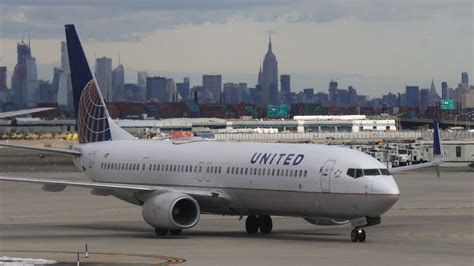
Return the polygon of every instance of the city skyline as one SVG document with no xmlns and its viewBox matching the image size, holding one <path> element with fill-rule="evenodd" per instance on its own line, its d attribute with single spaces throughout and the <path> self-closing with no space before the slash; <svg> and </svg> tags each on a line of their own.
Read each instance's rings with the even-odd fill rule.
<svg viewBox="0 0 474 266">
<path fill-rule="evenodd" d="M 388 3 L 376 5 L 363 0 L 360 5 L 370 9 L 366 15 L 360 7 L 343 2 L 335 4 L 296 1 L 294 5 L 284 1 L 271 2 L 267 1 L 244 2 L 248 7 L 236 1 L 221 3 L 214 1 L 203 1 L 195 15 L 203 20 L 196 22 L 190 8 L 199 4 L 169 3 L 158 11 L 153 1 L 138 1 L 137 7 L 126 10 L 126 6 L 120 0 L 112 9 L 132 15 L 142 14 L 145 5 L 148 9 L 147 15 L 168 13 L 180 15 L 181 21 L 167 21 L 153 28 L 145 20 L 128 18 L 131 25 L 143 22 L 136 32 L 129 27 L 111 28 L 124 23 L 123 19 L 111 19 L 108 26 L 92 16 L 103 10 L 105 18 L 111 16 L 109 0 L 97 5 L 97 11 L 82 18 L 78 16 L 88 10 L 85 5 L 75 1 L 61 6 L 58 1 L 49 0 L 28 6 L 29 1 L 6 2 L 2 9 L 2 37 L 0 65 L 7 65 L 10 77 L 14 64 L 14 57 L 11 52 L 16 50 L 16 45 L 24 31 L 31 29 L 32 48 L 38 63 L 38 74 L 41 79 L 52 80 L 52 67 L 59 65 L 60 58 L 57 52 L 63 34 L 62 23 L 77 21 L 90 62 L 94 62 L 94 54 L 98 57 L 111 57 L 115 68 L 119 51 L 125 68 L 125 82 L 135 81 L 137 71 L 146 71 L 151 75 L 165 76 L 178 80 L 189 75 L 192 84 L 197 84 L 203 74 L 221 74 L 224 82 L 245 82 L 252 86 L 257 83 L 255 75 L 261 63 L 261 55 L 265 53 L 268 30 L 272 30 L 273 49 L 279 60 L 279 73 L 292 75 L 292 91 L 300 91 L 306 88 L 313 88 L 317 91 L 326 90 L 328 82 L 332 79 L 339 81 L 340 87 L 354 86 L 362 93 L 373 97 L 389 92 L 402 92 L 405 86 L 414 84 L 427 89 L 434 77 L 437 89 L 446 80 L 451 88 L 457 85 L 459 72 L 467 72 L 472 76 L 472 26 L 471 2 L 460 1 L 449 5 L 419 1 L 409 6 L 405 3 Z M 48 8 L 58 12 L 73 8 L 78 12 L 71 17 L 45 18 Z M 216 16 L 204 19 L 213 8 L 220 10 Z M 95 28 L 85 21 L 87 17 L 98 23 Z M 325 21 L 320 9 L 328 11 Z M 272 17 L 264 16 L 265 11 L 276 16 Z M 296 12 L 292 18 L 289 14 L 290 10 Z M 248 15 L 243 15 L 244 11 L 250 11 Z"/>
</svg>

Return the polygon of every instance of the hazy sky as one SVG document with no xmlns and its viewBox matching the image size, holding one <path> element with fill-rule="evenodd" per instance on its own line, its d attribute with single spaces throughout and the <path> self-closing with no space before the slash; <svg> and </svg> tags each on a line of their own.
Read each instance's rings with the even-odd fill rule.
<svg viewBox="0 0 474 266">
<path fill-rule="evenodd" d="M 292 75 L 292 86 L 294 90 L 311 87 L 317 90 L 327 90 L 330 78 L 339 81 L 341 87 L 354 86 L 362 93 L 376 95 L 390 91 L 402 91 L 407 83 L 427 88 L 433 77 L 439 91 L 441 81 L 446 81 L 454 88 L 460 81 L 460 72 L 468 72 L 473 81 L 474 10 L 473 1 L 403 0 L 399 1 L 277 0 L 215 0 L 195 1 L 173 0 L 100 0 L 0 0 L 0 32 L 1 36 L 0 53 L 0 65 L 8 65 L 8 75 L 12 74 L 16 58 L 16 45 L 26 30 L 31 32 L 32 51 L 39 65 L 40 79 L 52 79 L 52 67 L 60 64 L 60 41 L 64 39 L 64 23 L 76 23 L 91 64 L 95 56 L 111 56 L 115 67 L 120 49 L 122 62 L 126 68 L 126 81 L 136 82 L 136 71 L 143 70 L 153 75 L 161 75 L 181 80 L 184 75 L 190 76 L 192 85 L 201 84 L 201 75 L 207 73 L 221 73 L 225 82 L 248 82 L 250 87 L 256 83 L 257 73 L 267 47 L 268 31 L 272 32 L 273 47 L 279 63 L 279 74 L 286 73 Z"/>
</svg>

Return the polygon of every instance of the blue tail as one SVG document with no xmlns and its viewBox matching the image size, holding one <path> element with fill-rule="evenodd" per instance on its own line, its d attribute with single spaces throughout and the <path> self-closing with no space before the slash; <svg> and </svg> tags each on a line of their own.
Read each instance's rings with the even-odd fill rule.
<svg viewBox="0 0 474 266">
<path fill-rule="evenodd" d="M 86 143 L 112 140 L 112 138 L 117 139 L 132 139 L 133 137 L 116 125 L 111 120 L 97 83 L 90 69 L 74 25 L 65 25 L 65 30 L 72 82 L 77 131 L 78 131 L 79 143 Z"/>
<path fill-rule="evenodd" d="M 437 121 L 435 121 L 433 125 L 433 156 L 442 156 L 441 147 L 441 140 L 439 130 L 439 125 Z"/>
</svg>

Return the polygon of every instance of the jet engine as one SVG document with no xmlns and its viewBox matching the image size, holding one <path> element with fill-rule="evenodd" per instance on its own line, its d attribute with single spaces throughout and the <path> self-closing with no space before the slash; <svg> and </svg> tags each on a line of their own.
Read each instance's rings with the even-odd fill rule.
<svg viewBox="0 0 474 266">
<path fill-rule="evenodd" d="M 345 220 L 326 218 L 312 217 L 310 218 L 304 218 L 306 221 L 312 224 L 318 225 L 329 226 L 336 225 L 340 225 L 345 224 L 350 222 L 350 220 Z"/>
<path fill-rule="evenodd" d="M 159 194 L 152 197 L 145 201 L 142 210 L 142 214 L 145 221 L 150 225 L 156 228 L 171 229 L 185 229 L 193 227 L 199 221 L 200 215 L 200 208 L 196 200 L 190 196 L 185 194 L 172 192 L 166 192 L 168 193 Z"/>
</svg>

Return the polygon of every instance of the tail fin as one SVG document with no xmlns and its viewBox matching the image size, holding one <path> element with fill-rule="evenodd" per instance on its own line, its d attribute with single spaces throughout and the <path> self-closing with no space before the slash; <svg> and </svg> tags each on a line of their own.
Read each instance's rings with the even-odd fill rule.
<svg viewBox="0 0 474 266">
<path fill-rule="evenodd" d="M 74 25 L 65 25 L 65 31 L 67 43 L 67 47 L 70 64 L 71 78 L 73 90 L 73 94 L 76 117 L 76 122 L 79 139 L 79 143 L 86 143 L 104 141 L 130 139 L 135 138 L 116 125 L 110 117 L 96 80 L 91 71 L 82 47 Z"/>
</svg>

